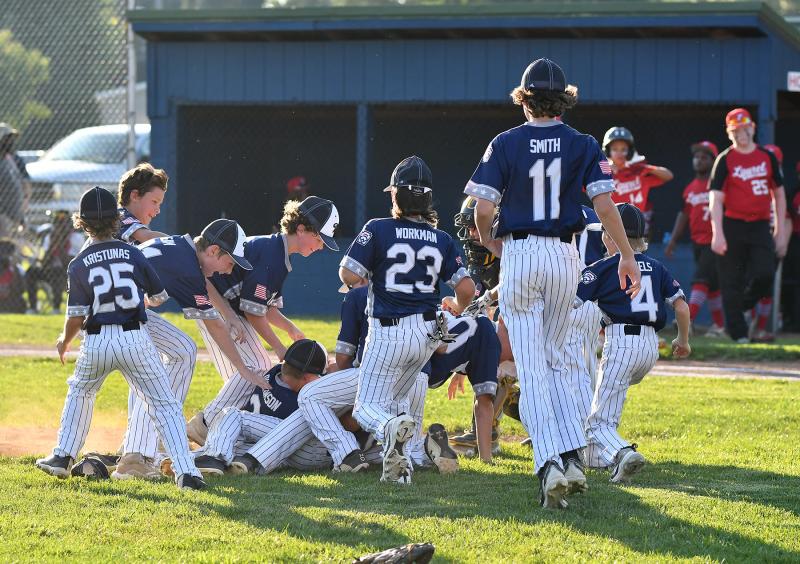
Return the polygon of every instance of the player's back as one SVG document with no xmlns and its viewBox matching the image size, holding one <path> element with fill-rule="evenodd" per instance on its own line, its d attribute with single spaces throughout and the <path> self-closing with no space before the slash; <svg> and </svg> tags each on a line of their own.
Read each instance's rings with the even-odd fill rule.
<svg viewBox="0 0 800 564">
<path fill-rule="evenodd" d="M 498 236 L 517 231 L 526 231 L 545 236 L 559 236 L 580 231 L 584 225 L 580 205 L 589 162 L 594 164 L 597 156 L 596 141 L 588 135 L 582 134 L 561 122 L 543 126 L 527 123 L 497 135 L 483 159 L 496 158 L 506 182 L 499 219 Z"/>
<path fill-rule="evenodd" d="M 474 318 L 466 316 L 462 317 L 453 317 L 448 320 L 448 332 L 456 336 L 455 341 L 447 344 L 444 353 L 436 353 L 431 358 L 431 376 L 449 374 L 454 371 L 463 370 L 467 364 L 476 362 L 484 356 L 491 357 L 496 355 L 499 359 L 500 349 L 500 343 L 493 323 L 488 317 L 480 316 Z"/>
<path fill-rule="evenodd" d="M 146 260 L 140 251 L 132 246 L 116 239 L 89 244 L 70 263 L 68 269 L 70 299 L 67 312 L 68 316 L 88 316 L 85 327 L 94 327 L 104 325 L 121 325 L 134 321 L 145 322 L 146 318 L 143 293 L 159 293 L 163 291 L 160 281 L 151 268 L 146 264 Z"/>
<path fill-rule="evenodd" d="M 355 357 L 355 361 L 360 363 L 363 354 L 365 341 L 368 331 L 368 317 L 366 312 L 368 292 L 368 286 L 361 286 L 348 291 L 343 301 L 341 309 L 341 323 L 335 351 L 346 355 Z"/>
<path fill-rule="evenodd" d="M 641 272 L 641 290 L 633 299 L 619 287 L 618 268 L 620 255 L 616 254 L 601 260 L 584 269 L 578 288 L 577 294 L 580 299 L 595 301 L 611 323 L 618 323 L 652 326 L 657 331 L 664 327 L 666 319 L 666 305 L 683 296 L 679 283 L 673 279 L 668 270 L 658 261 L 642 253 L 636 253 L 635 257 Z"/>
<path fill-rule="evenodd" d="M 583 262 L 587 266 L 603 258 L 605 251 L 605 247 L 602 241 L 602 232 L 600 220 L 594 209 L 584 205 L 582 209 L 587 228 L 583 230 L 577 240 L 579 253 Z"/>
<path fill-rule="evenodd" d="M 370 221 L 364 228 L 373 235 L 374 266 L 370 280 L 367 310 L 374 317 L 397 317 L 434 311 L 439 303 L 439 281 L 444 279 L 448 271 L 442 267 L 455 252 L 455 260 L 460 268 L 462 262 L 450 235 L 424 222 L 407 219 L 384 218 Z"/>
<path fill-rule="evenodd" d="M 188 235 L 176 235 L 152 239 L 139 246 L 139 248 L 158 273 L 167 290 L 171 294 L 170 287 L 174 281 L 183 277 L 202 276 L 193 241 Z"/>
<path fill-rule="evenodd" d="M 277 377 L 281 374 L 281 365 L 277 364 L 265 375 L 272 389 L 265 390 L 259 387 L 255 387 L 250 397 L 241 409 L 258 414 L 266 415 L 282 419 L 286 418 L 298 409 L 298 393 L 291 389 Z"/>
</svg>

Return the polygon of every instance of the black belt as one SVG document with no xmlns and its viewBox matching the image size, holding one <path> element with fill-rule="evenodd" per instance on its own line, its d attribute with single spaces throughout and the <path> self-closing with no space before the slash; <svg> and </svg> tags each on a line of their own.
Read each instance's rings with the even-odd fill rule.
<svg viewBox="0 0 800 564">
<path fill-rule="evenodd" d="M 129 331 L 138 330 L 141 328 L 139 320 L 133 320 L 125 322 L 121 326 L 123 331 Z M 91 326 L 87 326 L 85 330 L 86 334 L 93 335 L 100 334 L 102 325 L 93 325 Z"/>
<path fill-rule="evenodd" d="M 400 320 L 409 316 L 402 316 L 404 317 L 392 318 L 377 318 L 380 324 L 384 327 L 395 326 L 399 324 Z M 436 319 L 436 312 L 434 311 L 423 312 L 422 315 L 424 321 L 432 321 Z M 409 315 L 415 315 L 414 313 Z"/>
<path fill-rule="evenodd" d="M 513 240 L 522 240 L 526 239 L 530 235 L 539 236 L 539 234 L 531 231 L 514 231 L 511 233 Z M 572 243 L 574 234 L 570 234 L 568 235 L 563 235 L 559 237 L 560 241 L 566 243 Z"/>
<path fill-rule="evenodd" d="M 641 335 L 641 331 L 642 327 L 639 325 L 632 325 L 626 324 L 623 329 L 625 335 Z"/>
</svg>

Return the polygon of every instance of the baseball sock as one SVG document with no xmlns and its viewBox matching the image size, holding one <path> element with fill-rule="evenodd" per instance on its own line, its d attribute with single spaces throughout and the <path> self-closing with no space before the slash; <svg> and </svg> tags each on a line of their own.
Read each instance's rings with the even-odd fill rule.
<svg viewBox="0 0 800 564">
<path fill-rule="evenodd" d="M 766 330 L 772 307 L 772 297 L 763 297 L 758 303 L 756 307 L 757 315 L 758 315 L 757 326 L 759 330 Z"/>
<path fill-rule="evenodd" d="M 699 283 L 694 283 L 691 288 L 691 294 L 689 302 L 690 320 L 694 321 L 699 311 L 707 298 L 709 288 L 707 284 Z"/>
<path fill-rule="evenodd" d="M 720 327 L 724 327 L 724 318 L 722 310 L 722 305 L 721 292 L 718 290 L 708 293 L 708 300 L 707 302 L 711 313 L 712 319 L 714 324 Z"/>
</svg>

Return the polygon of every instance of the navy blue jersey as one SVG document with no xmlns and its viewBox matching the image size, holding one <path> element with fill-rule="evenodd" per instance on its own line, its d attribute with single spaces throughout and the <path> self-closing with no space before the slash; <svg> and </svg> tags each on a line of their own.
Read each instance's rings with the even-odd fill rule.
<svg viewBox="0 0 800 564">
<path fill-rule="evenodd" d="M 201 269 L 194 244 L 189 234 L 181 236 L 173 236 L 152 239 L 142 244 L 139 248 L 157 272 L 169 296 L 174 299 L 182 309 L 185 319 L 215 319 L 220 317 L 218 311 L 212 306 L 207 292 L 206 281 Z"/>
<path fill-rule="evenodd" d="M 146 316 L 143 295 L 147 293 L 152 302 L 157 305 L 168 299 L 157 273 L 137 248 L 116 240 L 88 244 L 68 265 L 68 298 L 67 317 L 87 317 L 85 326 L 92 326 L 122 324 L 131 321 L 146 322 Z"/>
<path fill-rule="evenodd" d="M 368 296 L 367 311 L 369 316 L 394 318 L 436 310 L 440 302 L 439 280 L 454 288 L 468 273 L 464 267 L 458 246 L 450 235 L 423 222 L 406 219 L 383 218 L 370 220 L 355 239 L 341 262 L 341 266 L 370 281 Z"/>
<path fill-rule="evenodd" d="M 584 187 L 590 198 L 614 190 L 610 167 L 596 140 L 560 122 L 554 121 L 548 124 L 527 123 L 504 132 L 492 140 L 463 193 L 499 204 L 499 222 L 496 236 L 500 238 L 514 231 L 523 231 L 542 236 L 556 237 L 581 231 L 585 225 L 580 204 Z"/>
<path fill-rule="evenodd" d="M 495 327 L 491 320 L 483 315 L 476 318 L 466 317 L 450 317 L 448 323 L 449 332 L 458 336 L 454 342 L 447 344 L 446 353 L 434 353 L 423 371 L 429 373 L 429 388 L 437 388 L 447 381 L 453 372 L 463 373 L 467 375 L 476 395 L 496 393 L 497 373 L 501 349 Z"/>
<path fill-rule="evenodd" d="M 265 316 L 269 307 L 283 308 L 282 287 L 287 274 L 292 270 L 285 236 L 281 234 L 247 237 L 245 244 L 245 257 L 252 265 L 252 270 L 245 270 L 236 264 L 231 274 L 224 275 L 216 274 L 211 278 L 215 287 L 230 303 L 234 311 L 242 316 L 246 313 L 257 316 Z"/>
<path fill-rule="evenodd" d="M 607 318 L 606 322 L 653 326 L 657 332 L 666 324 L 666 304 L 672 305 L 677 298 L 684 298 L 684 294 L 679 284 L 661 263 L 644 254 L 636 253 L 635 256 L 641 272 L 641 290 L 633 300 L 619 287 L 618 268 L 620 255 L 616 254 L 601 260 L 584 269 L 577 291 L 578 304 L 587 301 L 595 301 Z"/>
<path fill-rule="evenodd" d="M 298 409 L 298 393 L 292 390 L 278 377 L 281 373 L 281 365 L 277 364 L 265 375 L 272 389 L 264 390 L 260 387 L 255 387 L 250 397 L 240 409 L 258 414 L 272 416 L 283 420 Z"/>
<path fill-rule="evenodd" d="M 138 244 L 138 240 L 132 239 L 132 235 L 139 229 L 147 228 L 147 226 L 142 223 L 128 210 L 124 206 L 118 209 L 120 217 L 120 229 L 116 237 L 118 239 L 130 244 Z"/>
<path fill-rule="evenodd" d="M 579 253 L 585 266 L 590 265 L 604 257 L 606 249 L 602 241 L 602 230 L 594 230 L 584 229 L 577 239 Z M 587 206 L 582 206 L 583 215 L 587 225 L 592 224 L 600 224 L 599 218 L 594 210 Z"/>
<path fill-rule="evenodd" d="M 363 353 L 365 340 L 368 330 L 368 318 L 366 311 L 368 287 L 364 286 L 357 288 L 353 288 L 346 294 L 341 307 L 341 325 L 336 344 L 335 352 L 354 357 L 359 363 Z"/>
</svg>

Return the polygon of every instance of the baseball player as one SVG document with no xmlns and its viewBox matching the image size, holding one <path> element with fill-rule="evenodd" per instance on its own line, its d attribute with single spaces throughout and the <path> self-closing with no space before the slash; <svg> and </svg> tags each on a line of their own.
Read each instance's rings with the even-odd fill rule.
<svg viewBox="0 0 800 564">
<path fill-rule="evenodd" d="M 141 163 L 124 174 L 120 180 L 118 191 L 118 201 L 121 224 L 117 238 L 127 243 L 138 244 L 157 237 L 167 236 L 166 234 L 149 229 L 150 222 L 160 213 L 160 208 L 163 202 L 168 183 L 168 177 L 164 169 L 156 169 L 148 163 Z"/>
<path fill-rule="evenodd" d="M 410 482 L 410 462 L 403 454 L 403 447 L 415 432 L 415 422 L 409 415 L 398 415 L 395 403 L 407 395 L 421 369 L 442 339 L 442 327 L 437 318 L 440 279 L 455 289 L 457 309 L 462 311 L 474 297 L 475 286 L 464 267 L 455 242 L 448 234 L 436 228 L 438 218 L 432 207 L 432 175 L 422 158 L 411 156 L 400 162 L 391 175 L 390 184 L 384 191 L 392 192 L 392 217 L 369 221 L 352 243 L 340 265 L 339 274 L 343 283 L 351 287 L 369 278 L 369 296 L 367 308 L 369 327 L 360 373 L 358 395 L 353 414 L 362 428 L 374 434 L 384 447 L 384 455 L 382 481 L 405 483 Z"/>
<path fill-rule="evenodd" d="M 576 307 L 587 301 L 595 301 L 604 314 L 606 336 L 599 368 L 598 381 L 587 424 L 586 433 L 588 445 L 584 454 L 588 466 L 611 469 L 610 480 L 615 483 L 627 481 L 643 467 L 646 461 L 633 445 L 624 440 L 617 431 L 627 391 L 630 385 L 638 384 L 653 367 L 658 357 L 658 338 L 656 332 L 664 327 L 666 316 L 665 305 L 673 306 L 678 323 L 678 335 L 672 343 L 673 355 L 679 358 L 687 357 L 691 351 L 688 341 L 689 309 L 680 286 L 661 263 L 644 254 L 647 248 L 644 214 L 635 206 L 626 203 L 618 205 L 629 243 L 637 252 L 635 256 L 641 270 L 641 291 L 631 300 L 619 286 L 616 274 L 618 263 L 621 259 L 614 241 L 604 232 L 603 239 L 610 256 L 584 269 L 577 292 Z"/>
<path fill-rule="evenodd" d="M 235 342 L 230 336 L 228 327 L 212 304 L 206 291 L 206 278 L 218 273 L 230 273 L 235 266 L 248 271 L 253 267 L 244 256 L 245 233 L 235 221 L 228 219 L 219 219 L 212 222 L 193 240 L 187 235 L 151 239 L 139 247 L 160 278 L 167 292 L 181 307 L 185 318 L 198 320 L 215 344 L 217 350 L 226 357 L 242 379 L 254 386 L 267 384 L 263 375 L 248 368 L 239 353 Z M 128 426 L 123 445 L 123 454 L 112 476 L 117 479 L 136 478 L 157 479 L 161 475 L 156 464 L 157 438 L 141 399 L 134 393 L 129 402 Z M 181 405 L 185 400 L 193 373 L 196 348 L 192 340 L 182 331 L 154 312 L 148 312 L 147 329 L 157 346 L 169 374 L 172 390 Z"/>
<path fill-rule="evenodd" d="M 770 293 L 775 275 L 776 243 L 782 241 L 784 221 L 775 221 L 770 234 L 770 217 L 774 206 L 775 217 L 784 218 L 786 211 L 786 202 L 780 165 L 774 154 L 754 143 L 755 125 L 748 111 L 737 107 L 726 115 L 726 130 L 733 145 L 719 154 L 713 166 L 709 182 L 712 229 L 711 249 L 716 255 L 727 331 L 732 340 L 742 343 L 749 343 L 748 328 L 743 312 L 754 307 L 758 300 Z"/>
<path fill-rule="evenodd" d="M 183 489 L 202 489 L 205 485 L 189 453 L 185 426 L 180 407 L 171 390 L 169 381 L 147 331 L 142 330 L 142 324 L 146 322 L 144 294 L 147 293 L 150 303 L 158 305 L 168 297 L 155 271 L 138 249 L 112 238 L 119 228 L 120 221 L 113 194 L 96 186 L 82 195 L 79 212 L 74 216 L 75 227 L 83 230 L 91 239 L 89 246 L 78 254 L 68 267 L 69 294 L 67 314 L 64 329 L 57 342 L 57 349 L 62 362 L 71 342 L 82 327 L 86 334 L 80 350 L 73 375 L 68 381 L 69 387 L 61 420 L 57 444 L 51 456 L 36 461 L 36 466 L 46 472 L 62 478 L 67 477 L 73 463 L 84 444 L 91 420 L 96 394 L 108 374 L 119 369 L 130 385 L 143 399 L 164 446 L 174 461 L 177 486 Z"/>
<path fill-rule="evenodd" d="M 270 369 L 273 363 L 261 342 L 262 338 L 273 348 L 279 359 L 283 359 L 286 349 L 274 332 L 273 327 L 284 330 L 294 342 L 305 337 L 294 323 L 281 314 L 280 309 L 283 305 L 282 288 L 287 275 L 291 270 L 290 254 L 299 254 L 306 257 L 326 247 L 332 250 L 339 250 L 333 236 L 339 220 L 338 210 L 332 202 L 315 196 L 310 196 L 301 202 L 290 201 L 285 204 L 281 225 L 282 233 L 248 238 L 245 247 L 245 255 L 253 266 L 252 270 L 237 268 L 229 275 L 217 275 L 212 278 L 213 284 L 226 299 L 239 318 L 244 321 L 245 337 L 237 348 L 247 364 L 263 373 Z M 214 363 L 224 382 L 220 392 L 203 410 L 192 418 L 187 425 L 190 438 L 200 445 L 204 444 L 208 427 L 225 407 L 239 407 L 250 394 L 252 385 L 239 375 L 201 325 L 201 333 Z"/>
<path fill-rule="evenodd" d="M 271 388 L 255 388 L 242 408 L 228 407 L 210 429 L 205 446 L 196 454 L 195 463 L 203 474 L 221 475 L 226 472 L 264 474 L 284 466 L 304 470 L 330 468 L 331 460 L 327 448 L 315 439 L 302 413 L 298 409 L 298 394 L 326 373 L 327 354 L 323 347 L 313 340 L 301 339 L 292 344 L 287 350 L 284 361 L 271 369 L 267 376 Z"/>
<path fill-rule="evenodd" d="M 534 466 L 541 485 L 540 505 L 549 508 L 567 507 L 565 496 L 570 485 L 563 463 L 573 484 L 586 484 L 577 451 L 585 445 L 583 427 L 572 390 L 563 377 L 563 347 L 580 270 L 580 260 L 573 236 L 584 228 L 585 221 L 579 203 L 584 186 L 597 213 L 622 252 L 618 273 L 619 285 L 632 295 L 638 293 L 640 273 L 610 194 L 614 190 L 610 166 L 595 140 L 554 119 L 576 104 L 576 87 L 567 85 L 563 70 L 553 61 L 542 58 L 529 65 L 511 96 L 515 103 L 522 106 L 528 122 L 498 135 L 489 145 L 464 192 L 478 199 L 475 215 L 482 245 L 501 258 L 499 305 L 508 332 L 521 387 L 520 410 L 522 421 L 533 442 Z M 559 396 L 567 398 L 561 407 L 572 410 L 556 419 L 553 405 Z M 500 210 L 496 235 L 490 232 L 497 205 Z"/>
<path fill-rule="evenodd" d="M 751 321 L 749 335 L 752 341 L 756 343 L 768 343 L 775 341 L 775 335 L 767 329 L 769 320 L 773 307 L 773 294 L 774 286 L 770 286 L 767 294 L 760 299 L 751 313 Z M 789 240 L 787 236 L 790 227 L 784 216 L 782 220 L 786 223 L 781 228 L 781 236 L 775 240 L 776 256 L 780 261 L 786 256 Z M 763 147 L 775 156 L 782 173 L 783 159 L 783 153 L 779 146 L 772 144 L 767 144 Z M 776 220 L 775 210 L 773 208 L 770 219 L 770 224 L 773 225 Z"/>
<path fill-rule="evenodd" d="M 433 463 L 442 473 L 450 473 L 457 469 L 457 460 L 449 446 L 446 429 L 439 423 L 433 424 L 425 436 L 421 433 L 427 388 L 438 388 L 456 372 L 468 375 L 475 394 L 475 410 L 481 423 L 479 427 L 483 436 L 483 444 L 477 445 L 477 438 L 473 438 L 474 448 L 483 447 L 480 451 L 481 459 L 490 463 L 492 456 L 493 436 L 496 406 L 495 398 L 498 386 L 497 370 L 500 354 L 500 344 L 494 325 L 486 316 L 468 317 L 457 317 L 447 314 L 447 330 L 454 340 L 439 347 L 417 377 L 408 394 L 408 411 L 404 408 L 415 421 L 416 430 L 407 450 L 412 464 L 425 467 Z M 367 306 L 367 287 L 355 287 L 348 292 L 343 303 L 341 328 L 337 343 L 337 366 L 352 366 L 354 357 L 358 363 L 364 348 L 368 329 L 365 311 Z M 341 388 L 348 384 L 337 385 L 330 383 L 325 386 L 335 398 L 328 398 L 322 393 L 314 393 L 315 401 L 325 405 L 324 409 L 340 409 L 354 402 Z M 315 435 L 328 445 L 321 435 L 339 433 L 335 424 Z M 344 376 L 337 373 L 336 378 L 345 381 Z M 347 454 L 352 451 L 340 449 L 340 453 Z M 354 443 L 347 442 L 348 447 Z"/>
<path fill-rule="evenodd" d="M 652 218 L 652 205 L 649 200 L 649 193 L 651 189 L 660 186 L 673 179 L 674 175 L 669 169 L 647 164 L 645 157 L 637 153 L 633 135 L 626 127 L 614 126 L 606 131 L 603 141 L 603 150 L 606 156 L 610 159 L 615 188 L 612 198 L 615 203 L 631 203 L 643 210 L 647 223 L 647 230 L 648 234 Z"/>
<path fill-rule="evenodd" d="M 695 179 L 686 186 L 683 193 L 684 207 L 676 218 L 669 243 L 665 249 L 665 257 L 672 258 L 676 244 L 683 235 L 687 223 L 694 248 L 695 269 L 689 304 L 690 316 L 693 323 L 703 304 L 708 303 L 713 323 L 706 336 L 719 337 L 724 335 L 724 325 L 715 256 L 710 247 L 712 233 L 709 204 L 708 179 L 714 160 L 719 153 L 715 144 L 709 141 L 701 141 L 691 146 L 693 168 L 695 172 Z"/>
</svg>

